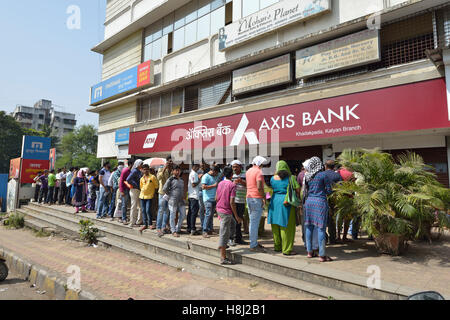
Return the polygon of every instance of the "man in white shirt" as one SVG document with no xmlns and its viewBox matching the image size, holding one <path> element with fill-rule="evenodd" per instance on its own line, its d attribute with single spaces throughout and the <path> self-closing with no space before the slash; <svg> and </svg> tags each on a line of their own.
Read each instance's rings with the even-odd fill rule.
<svg viewBox="0 0 450 320">
<path fill-rule="evenodd" d="M 200 235 L 202 232 L 197 231 L 195 225 L 196 219 L 199 212 L 199 193 L 201 192 L 200 187 L 200 181 L 198 173 L 199 168 L 200 168 L 199 164 L 193 164 L 192 169 L 189 176 L 188 183 L 188 193 L 189 209 L 187 219 L 187 232 L 193 235 Z M 203 220 L 201 215 L 200 217 L 201 221 L 201 225 L 203 225 Z"/>
</svg>

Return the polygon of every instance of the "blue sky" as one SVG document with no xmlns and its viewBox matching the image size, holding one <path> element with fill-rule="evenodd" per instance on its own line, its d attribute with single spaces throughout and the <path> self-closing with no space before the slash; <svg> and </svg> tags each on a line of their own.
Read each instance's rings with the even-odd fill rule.
<svg viewBox="0 0 450 320">
<path fill-rule="evenodd" d="M 40 99 L 47 99 L 52 100 L 54 104 L 65 107 L 65 111 L 77 114 L 78 124 L 93 124 L 98 127 L 98 115 L 86 112 L 89 105 L 89 92 L 91 86 L 101 81 L 101 70 L 102 56 L 89 50 L 103 40 L 106 0 L 17 0 L 11 1 L 0 10 L 0 110 L 12 112 L 17 104 L 31 106 Z M 67 20 L 72 15 L 65 13 L 70 5 L 75 5 L 80 8 L 81 16 L 81 30 L 69 30 L 67 26 Z"/>
</svg>

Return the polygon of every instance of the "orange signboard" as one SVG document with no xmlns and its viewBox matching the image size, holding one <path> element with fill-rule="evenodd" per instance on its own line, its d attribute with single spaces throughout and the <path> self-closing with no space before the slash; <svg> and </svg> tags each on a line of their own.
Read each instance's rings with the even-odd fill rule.
<svg viewBox="0 0 450 320">
<path fill-rule="evenodd" d="M 20 172 L 21 158 L 17 158 L 15 159 L 11 159 L 10 162 L 9 178 L 12 179 L 18 179 L 19 177 Z"/>
</svg>

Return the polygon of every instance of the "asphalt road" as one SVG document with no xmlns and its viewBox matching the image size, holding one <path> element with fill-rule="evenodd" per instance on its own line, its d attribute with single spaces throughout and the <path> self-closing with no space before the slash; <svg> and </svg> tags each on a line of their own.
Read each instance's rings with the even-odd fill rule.
<svg viewBox="0 0 450 320">
<path fill-rule="evenodd" d="M 0 300 L 51 300 L 46 294 L 42 294 L 38 293 L 38 289 L 30 287 L 30 282 L 19 279 L 16 275 L 10 273 L 8 277 L 4 282 L 0 282 Z"/>
</svg>

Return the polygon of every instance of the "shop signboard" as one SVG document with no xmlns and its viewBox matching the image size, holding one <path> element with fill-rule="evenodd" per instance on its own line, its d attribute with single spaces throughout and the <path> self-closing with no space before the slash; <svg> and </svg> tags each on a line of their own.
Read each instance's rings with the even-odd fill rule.
<svg viewBox="0 0 450 320">
<path fill-rule="evenodd" d="M 363 31 L 340 38 L 300 50 L 296 51 L 296 78 L 301 79 L 354 67 L 379 61 L 381 57 L 380 48 L 379 31 L 376 29 L 370 30 L 368 29 Z"/>
<path fill-rule="evenodd" d="M 131 155 L 145 154 L 157 152 L 169 152 L 177 148 L 188 149 L 202 149 L 219 146 L 234 146 L 248 144 L 272 143 L 272 131 L 278 142 L 285 142 L 338 137 L 442 128 L 448 128 L 450 124 L 448 117 L 445 80 L 441 78 L 427 81 L 369 91 L 251 112 L 236 114 L 230 116 L 188 123 L 131 133 L 129 151 Z"/>
<path fill-rule="evenodd" d="M 240 69 L 233 71 L 233 95 L 237 95 L 265 88 L 279 85 L 291 82 L 292 81 L 291 70 L 291 64 L 290 53 L 282 56 L 259 63 Z"/>
<path fill-rule="evenodd" d="M 232 47 L 263 35 L 293 23 L 305 20 L 330 11 L 331 7 L 330 0 L 284 0 L 276 3 L 255 13 L 240 19 L 239 20 L 224 27 L 219 30 L 219 50 L 223 51 Z"/>
<path fill-rule="evenodd" d="M 22 169 L 21 174 L 20 183 L 25 184 L 35 183 L 34 182 L 34 178 L 36 177 L 37 173 L 45 170 L 49 170 L 50 165 L 50 161 L 48 160 L 41 160 L 23 159 L 22 164 Z"/>
<path fill-rule="evenodd" d="M 10 162 L 9 178 L 12 179 L 18 179 L 20 174 L 21 158 L 17 158 L 15 159 L 11 159 Z"/>
<path fill-rule="evenodd" d="M 91 105 L 99 103 L 105 100 L 116 96 L 146 86 L 154 85 L 154 66 L 153 61 L 150 60 L 123 72 L 92 87 L 91 90 Z"/>
<path fill-rule="evenodd" d="M 28 136 L 23 136 L 22 153 L 22 159 L 48 160 L 49 160 L 51 144 L 51 138 L 46 137 Z"/>
<path fill-rule="evenodd" d="M 120 129 L 115 132 L 115 144 L 118 145 L 125 145 L 129 143 L 130 128 L 126 128 L 124 129 Z"/>
</svg>

